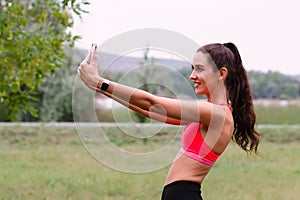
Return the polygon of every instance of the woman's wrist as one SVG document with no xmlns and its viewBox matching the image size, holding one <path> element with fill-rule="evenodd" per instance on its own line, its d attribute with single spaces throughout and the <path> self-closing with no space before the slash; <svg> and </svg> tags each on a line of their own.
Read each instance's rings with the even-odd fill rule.
<svg viewBox="0 0 300 200">
<path fill-rule="evenodd" d="M 97 92 L 97 85 L 98 83 L 103 81 L 104 79 L 99 76 L 95 77 L 91 77 L 87 83 L 86 81 L 86 85 L 91 89 L 95 91 L 96 90 Z"/>
<path fill-rule="evenodd" d="M 107 91 L 110 83 L 110 81 L 106 79 L 99 77 L 98 80 L 96 87 L 96 91 L 99 92 L 103 92 Z"/>
</svg>

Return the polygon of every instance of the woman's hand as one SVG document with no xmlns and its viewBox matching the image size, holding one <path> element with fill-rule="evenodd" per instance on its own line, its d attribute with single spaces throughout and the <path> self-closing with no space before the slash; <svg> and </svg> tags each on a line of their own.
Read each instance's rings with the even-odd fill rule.
<svg viewBox="0 0 300 200">
<path fill-rule="evenodd" d="M 77 70 L 77 72 L 80 77 L 85 84 L 91 89 L 95 91 L 96 91 L 98 82 L 103 79 L 99 76 L 98 69 L 98 63 L 97 46 L 96 44 L 92 44 L 92 46 L 87 56 L 81 63 Z"/>
</svg>

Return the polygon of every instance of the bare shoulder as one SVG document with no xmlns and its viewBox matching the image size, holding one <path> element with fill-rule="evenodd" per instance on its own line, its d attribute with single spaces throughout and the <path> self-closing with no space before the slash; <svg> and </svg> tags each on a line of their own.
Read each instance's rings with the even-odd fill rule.
<svg viewBox="0 0 300 200">
<path fill-rule="evenodd" d="M 200 102 L 198 103 L 200 110 L 199 108 L 200 118 L 200 122 L 206 126 L 209 127 L 213 127 L 218 126 L 218 127 L 222 126 L 233 125 L 233 121 L 232 112 L 230 107 L 226 105 L 220 105 L 208 102 Z"/>
<path fill-rule="evenodd" d="M 232 113 L 230 108 L 226 106 L 211 104 L 211 113 L 210 118 L 208 124 L 203 124 L 201 132 L 207 145 L 217 153 L 222 153 L 225 149 L 231 139 L 233 133 L 234 127 L 233 118 Z"/>
</svg>

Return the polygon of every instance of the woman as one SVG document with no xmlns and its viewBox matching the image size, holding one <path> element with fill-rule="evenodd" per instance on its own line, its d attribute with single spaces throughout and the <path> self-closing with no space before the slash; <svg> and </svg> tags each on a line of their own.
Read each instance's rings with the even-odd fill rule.
<svg viewBox="0 0 300 200">
<path fill-rule="evenodd" d="M 182 147 L 180 153 L 171 165 L 162 195 L 162 200 L 197 200 L 202 199 L 201 194 L 201 184 L 204 179 L 219 156 L 223 153 L 232 138 L 246 152 L 252 151 L 256 153 L 260 139 L 260 134 L 254 129 L 256 118 L 254 111 L 251 92 L 246 72 L 243 66 L 239 52 L 236 46 L 232 43 L 226 43 L 224 44 L 208 44 L 198 49 L 194 57 L 190 78 L 194 83 L 195 93 L 207 96 L 207 102 L 197 101 L 192 103 L 156 96 L 144 91 L 106 80 L 98 75 L 96 46 L 93 46 L 85 60 L 80 65 L 77 71 L 84 83 L 91 89 L 101 93 L 146 116 L 166 123 L 175 124 L 182 124 L 186 125 L 182 135 Z"/>
</svg>

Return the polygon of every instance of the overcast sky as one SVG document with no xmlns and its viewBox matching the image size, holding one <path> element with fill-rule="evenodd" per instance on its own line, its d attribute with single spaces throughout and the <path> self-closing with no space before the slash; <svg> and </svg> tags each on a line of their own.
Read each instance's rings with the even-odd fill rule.
<svg viewBox="0 0 300 200">
<path fill-rule="evenodd" d="M 75 25 L 73 29 L 73 34 L 79 35 L 83 38 L 75 45 L 80 48 L 89 48 L 92 42 L 100 44 L 119 34 L 136 29 L 145 28 L 157 28 L 166 29 L 180 33 L 193 40 L 201 46 L 208 43 L 218 42 L 222 43 L 230 41 L 236 44 L 240 51 L 245 66 L 247 70 L 260 70 L 264 71 L 271 70 L 291 75 L 300 74 L 300 1 L 296 0 L 221 0 L 153 0 L 149 1 L 141 0 L 90 0 L 91 4 L 85 8 L 91 13 L 83 15 L 82 22 L 75 16 Z"/>
</svg>

